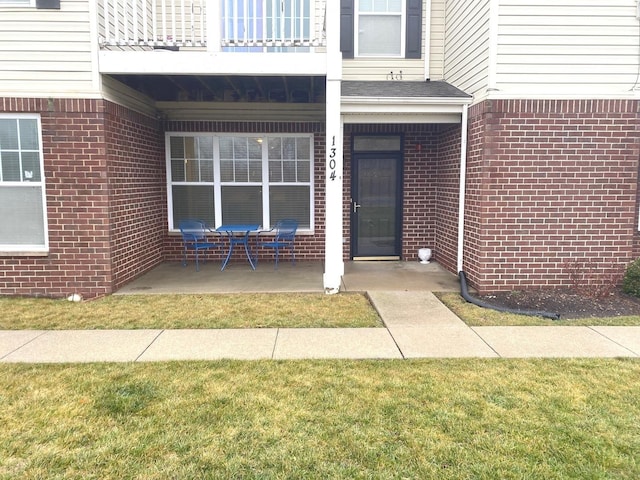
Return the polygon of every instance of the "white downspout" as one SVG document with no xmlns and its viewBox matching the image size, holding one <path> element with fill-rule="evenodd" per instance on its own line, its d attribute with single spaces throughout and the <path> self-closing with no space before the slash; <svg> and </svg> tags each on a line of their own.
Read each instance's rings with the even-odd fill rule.
<svg viewBox="0 0 640 480">
<path fill-rule="evenodd" d="M 431 57 L 430 53 L 431 49 L 431 7 L 432 3 L 431 0 L 426 0 L 425 5 L 425 20 L 424 22 L 425 28 L 423 41 L 425 46 L 424 51 L 425 60 L 424 58 L 424 79 L 428 81 L 431 77 L 430 70 L 430 65 Z"/>
<path fill-rule="evenodd" d="M 458 238 L 457 261 L 457 273 L 463 271 L 464 243 L 464 227 L 465 219 L 464 214 L 466 183 L 467 144 L 468 112 L 468 105 L 463 105 L 461 124 L 461 141 L 460 164 L 459 206 L 458 211 Z"/>
</svg>

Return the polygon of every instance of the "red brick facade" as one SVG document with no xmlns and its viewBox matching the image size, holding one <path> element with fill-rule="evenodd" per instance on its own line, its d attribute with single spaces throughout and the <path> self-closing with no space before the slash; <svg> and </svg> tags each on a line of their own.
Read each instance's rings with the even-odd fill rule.
<svg viewBox="0 0 640 480">
<path fill-rule="evenodd" d="M 162 260 L 161 233 L 164 199 L 164 164 L 161 160 L 160 125 L 154 120 L 101 100 L 0 99 L 0 113 L 36 113 L 41 115 L 49 242 L 49 253 L 45 256 L 0 256 L 0 294 L 29 295 L 59 297 L 78 292 L 87 297 L 104 296 Z"/>
<path fill-rule="evenodd" d="M 482 291 L 567 286 L 571 284 L 568 266 L 574 261 L 595 267 L 602 281 L 608 281 L 621 271 L 637 253 L 638 231 L 637 190 L 638 186 L 639 128 L 638 101 L 594 100 L 572 101 L 546 100 L 530 101 L 485 101 L 470 109 L 465 238 L 465 269 L 473 285 Z"/>
<path fill-rule="evenodd" d="M 113 272 L 113 290 L 117 289 L 132 279 L 154 267 L 163 260 L 167 221 L 166 172 L 164 157 L 164 138 L 158 121 L 114 104 L 106 103 L 105 129 L 107 141 L 109 208 L 111 235 L 110 241 L 111 261 Z"/>
<path fill-rule="evenodd" d="M 469 110 L 468 152 L 465 215 L 464 267 L 472 286 L 483 291 L 570 285 L 568 263 L 582 260 L 597 265 L 603 279 L 610 278 L 640 253 L 637 200 L 639 143 L 638 101 L 485 101 Z M 162 262 L 181 260 L 181 236 L 167 233 L 167 197 L 164 131 L 205 132 L 314 133 L 315 234 L 297 237 L 297 258 L 322 261 L 324 254 L 325 192 L 325 127 L 323 123 L 294 123 L 162 122 L 103 100 L 4 99 L 0 99 L 0 112 L 41 114 L 47 199 L 49 254 L 45 256 L 0 256 L 0 294 L 60 297 L 79 292 L 88 298 L 108 294 Z M 344 259 L 350 259 L 351 134 L 402 134 L 403 142 L 403 201 L 402 260 L 415 261 L 418 248 L 432 247 L 437 261 L 453 273 L 457 271 L 458 205 L 460 170 L 460 125 L 393 124 L 385 125 L 346 125 L 344 143 Z"/>
</svg>

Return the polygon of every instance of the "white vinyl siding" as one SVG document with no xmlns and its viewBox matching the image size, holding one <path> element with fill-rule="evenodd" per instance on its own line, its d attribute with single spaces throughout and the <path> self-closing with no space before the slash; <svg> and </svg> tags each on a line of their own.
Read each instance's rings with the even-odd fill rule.
<svg viewBox="0 0 640 480">
<path fill-rule="evenodd" d="M 395 78 L 399 74 L 402 80 L 409 81 L 419 81 L 424 80 L 424 60 L 419 60 L 401 59 L 397 58 L 391 59 L 375 59 L 360 58 L 356 59 L 344 60 L 343 65 L 343 80 L 366 80 L 373 81 L 390 80 L 390 73 L 393 72 Z"/>
<path fill-rule="evenodd" d="M 480 0 L 471 2 L 467 0 L 448 0 L 446 4 L 445 17 L 444 78 L 445 80 L 468 93 L 476 96 L 483 95 L 488 86 L 489 78 L 490 0 Z"/>
<path fill-rule="evenodd" d="M 430 17 L 430 26 L 428 30 L 429 36 L 429 54 L 428 77 L 432 80 L 442 80 L 444 76 L 443 66 L 444 64 L 444 52 L 445 0 L 431 0 L 431 12 L 425 16 L 427 22 Z"/>
<path fill-rule="evenodd" d="M 513 0 L 500 0 L 496 76 L 496 86 L 502 94 L 567 95 L 620 94 L 628 93 L 636 84 L 638 74 L 640 27 L 637 17 L 637 0 L 540 0 L 524 2 Z"/>
<path fill-rule="evenodd" d="M 61 10 L 41 10 L 33 8 L 11 7 L 0 5 L 0 89 L 4 95 L 67 96 L 95 93 L 94 88 L 92 70 L 91 29 L 89 0 L 66 0 L 61 3 Z"/>
</svg>

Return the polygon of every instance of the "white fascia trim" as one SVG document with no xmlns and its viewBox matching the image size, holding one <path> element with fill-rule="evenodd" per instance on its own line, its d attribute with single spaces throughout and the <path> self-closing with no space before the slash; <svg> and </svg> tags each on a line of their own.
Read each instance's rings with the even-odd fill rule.
<svg viewBox="0 0 640 480">
<path fill-rule="evenodd" d="M 355 124 L 359 123 L 376 124 L 460 124 L 462 113 L 443 113 L 439 112 L 433 113 L 428 113 L 423 111 L 418 113 L 405 114 L 361 113 L 353 113 L 343 114 L 344 124 Z"/>
<path fill-rule="evenodd" d="M 532 91 L 530 93 L 522 92 L 498 91 L 489 91 L 486 96 L 476 99 L 475 103 L 485 100 L 564 100 L 588 100 L 592 99 L 603 100 L 609 99 L 620 100 L 636 100 L 640 98 L 640 90 L 634 90 L 630 91 L 609 93 L 601 92 L 567 93 L 546 93 L 542 94 L 538 92 Z"/>
<path fill-rule="evenodd" d="M 164 50 L 154 51 L 135 51 L 131 52 L 111 51 L 99 51 L 99 62 L 100 72 L 104 74 L 142 74 L 193 75 L 198 74 L 225 75 L 313 75 L 324 76 L 327 72 L 326 54 L 316 53 L 249 53 L 175 52 Z"/>
<path fill-rule="evenodd" d="M 341 104 L 361 104 L 392 105 L 456 105 L 460 107 L 463 105 L 468 105 L 472 103 L 473 98 L 445 97 L 384 97 L 345 96 L 341 97 Z"/>
<path fill-rule="evenodd" d="M 430 97 L 426 98 L 406 97 L 385 98 L 367 97 L 342 97 L 341 107 L 341 111 L 344 115 L 365 114 L 372 115 L 376 114 L 383 115 L 413 115 L 436 114 L 452 114 L 461 115 L 464 107 L 470 103 L 472 99 L 448 98 L 438 98 Z"/>
</svg>

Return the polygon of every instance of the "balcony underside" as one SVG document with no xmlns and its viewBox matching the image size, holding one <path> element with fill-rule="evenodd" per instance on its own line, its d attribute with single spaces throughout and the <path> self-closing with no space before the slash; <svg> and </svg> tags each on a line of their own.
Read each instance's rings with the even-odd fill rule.
<svg viewBox="0 0 640 480">
<path fill-rule="evenodd" d="M 176 102 L 198 104 L 227 103 L 233 105 L 243 104 L 257 108 L 259 103 L 278 104 L 301 104 L 301 109 L 308 108 L 309 104 L 324 104 L 326 97 L 325 77 L 319 76 L 299 76 L 271 75 L 267 76 L 219 75 L 140 75 L 126 74 L 124 75 L 110 75 L 113 79 L 143 94 L 157 103 L 167 103 Z"/>
<path fill-rule="evenodd" d="M 103 50 L 99 52 L 99 71 L 103 74 L 153 74 L 176 75 L 284 75 L 322 76 L 327 74 L 326 55 L 319 53 L 235 53 L 227 52 L 213 53 L 205 51 L 173 51 L 165 49 L 157 49 L 149 51 L 109 51 Z"/>
</svg>

